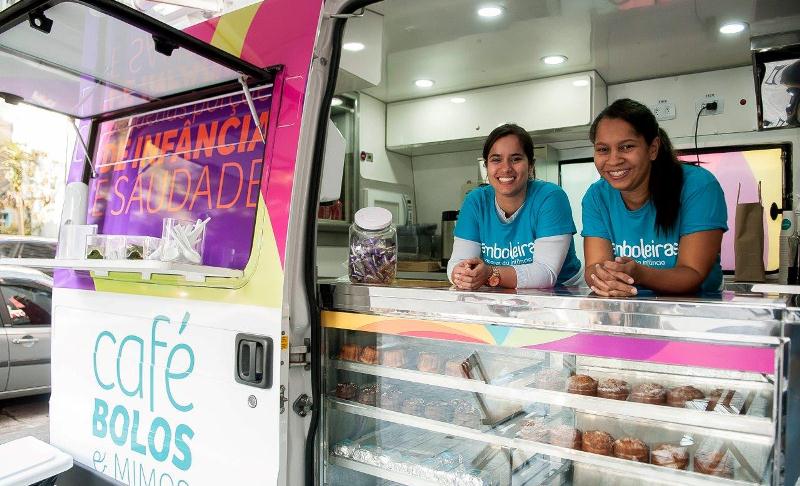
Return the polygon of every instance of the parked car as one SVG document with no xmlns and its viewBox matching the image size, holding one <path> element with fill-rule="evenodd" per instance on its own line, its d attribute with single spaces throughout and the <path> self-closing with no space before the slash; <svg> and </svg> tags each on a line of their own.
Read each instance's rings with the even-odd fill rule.
<svg viewBox="0 0 800 486">
<path fill-rule="evenodd" d="M 0 266 L 0 293 L 5 305 L 0 307 L 0 399 L 50 392 L 50 340 L 51 334 L 52 278 L 37 270 L 25 267 L 11 266 Z"/>
<path fill-rule="evenodd" d="M 0 235 L 0 258 L 24 258 L 47 259 L 52 259 L 56 256 L 57 239 L 32 236 Z M 52 276 L 52 269 L 41 268 L 31 265 L 32 268 L 37 268 L 48 275 Z"/>
</svg>

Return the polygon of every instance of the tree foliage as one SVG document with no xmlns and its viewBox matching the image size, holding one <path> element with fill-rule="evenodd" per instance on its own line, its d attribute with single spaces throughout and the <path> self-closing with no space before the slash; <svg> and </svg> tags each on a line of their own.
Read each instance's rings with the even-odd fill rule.
<svg viewBox="0 0 800 486">
<path fill-rule="evenodd" d="M 10 141 L 0 142 L 0 210 L 12 211 L 13 216 L 11 225 L 0 228 L 0 233 L 9 234 L 29 235 L 39 230 L 45 221 L 56 191 L 56 162 L 47 159 L 43 152 L 28 149 L 24 146 Z"/>
</svg>

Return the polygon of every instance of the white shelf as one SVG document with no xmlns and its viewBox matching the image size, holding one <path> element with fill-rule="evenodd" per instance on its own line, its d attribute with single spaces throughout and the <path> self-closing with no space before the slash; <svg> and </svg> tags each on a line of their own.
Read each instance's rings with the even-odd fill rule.
<svg viewBox="0 0 800 486">
<path fill-rule="evenodd" d="M 759 483 L 738 479 L 729 479 L 706 475 L 690 470 L 680 470 L 572 449 L 529 440 L 514 435 L 517 426 L 510 423 L 505 428 L 485 431 L 406 414 L 399 412 L 326 396 L 327 405 L 331 408 L 347 413 L 422 430 L 481 442 L 511 449 L 521 450 L 531 454 L 541 454 L 589 465 L 630 477 L 650 478 L 655 484 L 679 484 L 683 486 L 751 486 Z M 415 485 L 429 483 L 405 482 L 385 475 L 382 469 L 355 462 L 361 469 L 357 469 L 348 462 L 340 465 L 405 484 Z"/>
<path fill-rule="evenodd" d="M 153 274 L 177 275 L 183 277 L 190 282 L 204 282 L 209 277 L 237 278 L 243 276 L 242 270 L 208 266 L 167 262 L 149 260 L 57 259 L 11 258 L 0 258 L 0 265 L 16 265 L 40 268 L 66 269 L 88 271 L 99 277 L 107 277 L 110 272 L 140 273 L 142 280 L 150 280 Z"/>
</svg>

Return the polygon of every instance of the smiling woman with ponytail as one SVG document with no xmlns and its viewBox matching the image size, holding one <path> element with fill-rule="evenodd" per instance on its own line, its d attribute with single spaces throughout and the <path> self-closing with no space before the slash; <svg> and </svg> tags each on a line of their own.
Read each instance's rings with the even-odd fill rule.
<svg viewBox="0 0 800 486">
<path fill-rule="evenodd" d="M 645 288 L 664 293 L 685 293 L 717 291 L 721 289 L 722 275 L 719 258 L 722 236 L 727 229 L 727 211 L 722 190 L 717 180 L 708 170 L 677 162 L 670 139 L 647 107 L 633 100 L 622 99 L 614 102 L 597 116 L 590 129 L 590 138 L 594 147 L 594 163 L 602 179 L 589 188 L 582 201 L 585 266 L 584 278 L 595 293 L 605 296 L 629 296 L 638 294 L 638 288 Z"/>
</svg>

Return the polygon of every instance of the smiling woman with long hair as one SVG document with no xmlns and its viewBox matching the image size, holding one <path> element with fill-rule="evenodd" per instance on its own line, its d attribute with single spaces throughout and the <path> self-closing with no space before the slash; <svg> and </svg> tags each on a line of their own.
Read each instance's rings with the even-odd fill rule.
<svg viewBox="0 0 800 486">
<path fill-rule="evenodd" d="M 456 224 L 453 251 L 448 266 L 448 277 L 457 288 L 473 290 L 485 285 L 513 288 L 539 288 L 573 284 L 580 280 L 580 263 L 575 254 L 573 236 L 576 231 L 567 197 L 564 191 L 555 184 L 535 179 L 533 145 L 530 135 L 522 128 L 513 124 L 504 124 L 492 131 L 484 144 L 483 154 L 489 185 L 470 191 L 463 204 Z"/>
<path fill-rule="evenodd" d="M 727 210 L 721 186 L 710 172 L 702 168 L 677 162 L 670 139 L 647 107 L 633 100 L 621 99 L 611 104 L 597 116 L 590 129 L 590 138 L 594 147 L 594 162 L 601 178 L 589 188 L 582 202 L 585 264 L 585 280 L 595 293 L 606 296 L 628 296 L 637 294 L 637 287 L 665 293 L 689 293 L 697 291 L 716 291 L 721 288 L 722 278 L 720 255 L 722 235 L 727 229 Z"/>
</svg>

